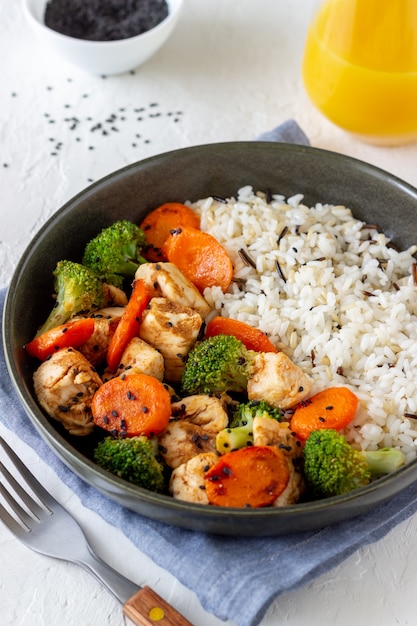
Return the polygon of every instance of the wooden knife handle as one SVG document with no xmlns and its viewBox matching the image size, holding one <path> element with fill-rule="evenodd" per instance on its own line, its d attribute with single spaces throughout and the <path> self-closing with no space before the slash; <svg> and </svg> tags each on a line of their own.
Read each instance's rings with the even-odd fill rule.
<svg viewBox="0 0 417 626">
<path fill-rule="evenodd" d="M 125 624 L 132 624 L 135 626 L 193 626 L 193 625 L 149 587 L 146 586 L 142 588 L 123 605 L 123 613 L 125 620 Z"/>
</svg>

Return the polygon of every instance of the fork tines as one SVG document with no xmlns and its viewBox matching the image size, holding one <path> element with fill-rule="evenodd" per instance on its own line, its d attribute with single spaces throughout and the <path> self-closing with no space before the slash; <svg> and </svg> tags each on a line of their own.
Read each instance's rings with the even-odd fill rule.
<svg viewBox="0 0 417 626">
<path fill-rule="evenodd" d="M 17 456 L 4 439 L 0 435 L 0 443 L 3 459 L 8 463 L 8 467 L 0 460 L 0 472 L 1 476 L 0 491 L 3 503 L 0 502 L 0 518 L 14 533 L 25 531 L 30 533 L 30 525 L 34 522 L 40 523 L 40 513 L 52 513 L 49 508 L 42 499 L 48 500 L 49 495 L 36 478 Z M 36 495 L 32 490 L 36 489 Z M 21 483 L 22 478 L 25 486 Z"/>
</svg>

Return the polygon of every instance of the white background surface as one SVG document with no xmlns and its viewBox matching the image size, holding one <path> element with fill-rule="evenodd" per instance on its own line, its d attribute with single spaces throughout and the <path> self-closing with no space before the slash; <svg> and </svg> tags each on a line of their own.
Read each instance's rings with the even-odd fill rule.
<svg viewBox="0 0 417 626">
<path fill-rule="evenodd" d="M 184 12 L 173 36 L 158 54 L 134 73 L 108 78 L 90 76 L 58 59 L 36 41 L 25 21 L 18 1 L 0 3 L 0 155 L 1 214 L 0 229 L 0 286 L 6 285 L 20 256 L 36 231 L 64 202 L 93 181 L 125 165 L 160 152 L 196 144 L 250 139 L 290 118 L 296 119 L 315 146 L 348 154 L 379 166 L 417 185 L 417 144 L 393 148 L 379 148 L 361 144 L 327 122 L 313 109 L 304 92 L 300 76 L 300 65 L 307 24 L 314 1 L 308 0 L 185 0 Z M 359 551 L 341 565 L 318 578 L 306 588 L 281 596 L 271 608 L 261 625 L 324 626 L 336 623 L 340 626 L 410 626 L 417 623 L 417 516 L 395 528 L 385 539 Z M 0 624 L 7 626 L 118 626 L 123 623 L 120 606 L 82 569 L 34 554 L 18 542 L 0 525 Z M 194 595 L 132 547 L 119 530 L 111 528 L 79 502 L 34 453 L 2 426 L 0 430 L 53 492 L 78 517 L 101 556 L 139 584 L 150 584 L 197 626 L 218 626 L 223 623 L 203 611 Z M 99 122 L 103 125 L 99 132 L 90 130 Z M 114 123 L 106 122 L 111 114 L 118 115 Z"/>
</svg>

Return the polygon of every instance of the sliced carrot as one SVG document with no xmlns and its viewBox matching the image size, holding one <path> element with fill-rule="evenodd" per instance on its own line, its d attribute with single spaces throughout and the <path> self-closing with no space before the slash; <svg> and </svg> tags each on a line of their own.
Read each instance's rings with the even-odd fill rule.
<svg viewBox="0 0 417 626">
<path fill-rule="evenodd" d="M 245 345 L 247 349 L 259 352 L 278 352 L 278 350 L 261 330 L 255 328 L 244 322 L 220 316 L 216 316 L 209 321 L 206 327 L 205 334 L 207 338 L 221 334 L 234 336 L 238 339 Z"/>
<path fill-rule="evenodd" d="M 225 292 L 232 281 L 233 267 L 231 259 L 225 249 L 214 237 L 207 233 L 191 227 L 184 227 L 172 232 L 168 237 L 163 247 L 163 251 L 167 259 L 178 267 L 187 278 L 198 288 L 201 293 L 208 287 L 218 286 Z"/>
<path fill-rule="evenodd" d="M 210 504 L 218 506 L 243 508 L 248 507 L 261 507 L 270 506 L 283 491 L 288 483 L 290 475 L 287 461 L 284 455 L 278 448 L 271 446 L 252 446 L 228 453 L 222 456 L 216 464 L 209 469 L 204 478 L 206 493 Z"/>
<path fill-rule="evenodd" d="M 163 246 L 171 231 L 181 227 L 190 226 L 199 230 L 200 224 L 200 218 L 191 208 L 181 203 L 173 202 L 167 202 L 158 207 L 146 216 L 140 225 L 145 234 L 147 245 L 143 251 L 143 255 L 148 261 L 155 262 L 166 260 L 162 250 Z"/>
<path fill-rule="evenodd" d="M 90 338 L 94 331 L 94 319 L 90 318 L 86 318 L 67 322 L 66 324 L 60 325 L 55 327 L 35 338 L 26 345 L 26 350 L 29 355 L 43 361 L 59 349 L 71 347 L 76 348 L 82 345 Z"/>
<path fill-rule="evenodd" d="M 171 416 L 170 394 L 162 383 L 154 377 L 146 374 L 135 373 L 128 376 L 115 377 L 104 383 L 98 389 L 93 397 L 91 407 L 94 423 L 98 426 L 116 435 L 129 437 L 144 435 L 148 436 L 157 435 L 165 429 Z"/>
<path fill-rule="evenodd" d="M 331 429 L 340 430 L 347 426 L 354 418 L 358 407 L 359 402 L 357 396 L 349 389 L 345 387 L 332 387 L 326 389 L 303 401 L 296 408 L 291 420 L 290 427 L 299 439 L 305 441 L 313 431 L 323 429 Z"/>
<path fill-rule="evenodd" d="M 150 296 L 148 289 L 144 281 L 141 279 L 134 282 L 131 295 L 110 342 L 107 354 L 107 361 L 108 367 L 111 372 L 115 372 L 120 362 L 121 357 L 125 349 L 132 338 L 138 335 L 142 314 L 149 302 Z"/>
</svg>

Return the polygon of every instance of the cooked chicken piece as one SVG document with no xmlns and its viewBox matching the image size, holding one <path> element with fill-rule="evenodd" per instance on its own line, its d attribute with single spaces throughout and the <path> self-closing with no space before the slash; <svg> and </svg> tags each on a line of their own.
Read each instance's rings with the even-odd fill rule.
<svg viewBox="0 0 417 626">
<path fill-rule="evenodd" d="M 177 422 L 171 422 L 159 437 L 159 450 L 163 459 L 168 466 L 174 469 L 185 463 L 202 452 L 207 452 L 215 450 L 216 433 L 211 432 L 202 427 L 184 420 Z"/>
<path fill-rule="evenodd" d="M 129 343 L 122 355 L 120 364 L 117 370 L 117 375 L 136 373 L 144 373 L 154 377 L 161 381 L 164 379 L 164 358 L 160 352 L 138 337 L 134 337 Z"/>
<path fill-rule="evenodd" d="M 34 374 L 34 388 L 40 404 L 49 416 L 61 422 L 71 435 L 87 435 L 92 432 L 94 425 L 91 410 L 91 401 L 96 391 L 102 383 L 100 378 L 91 364 L 79 351 L 71 348 L 66 348 L 53 353 L 51 357 L 40 365 Z"/>
<path fill-rule="evenodd" d="M 302 447 L 300 442 L 293 434 L 287 422 L 279 422 L 274 419 L 262 417 L 255 417 L 253 423 L 253 444 L 260 446 L 275 446 L 282 451 L 288 462 L 288 466 L 290 473 L 290 479 L 285 489 L 274 502 L 272 506 L 284 506 L 297 503 L 305 490 L 305 483 L 301 469 L 302 455 Z"/>
<path fill-rule="evenodd" d="M 311 387 L 311 380 L 307 375 L 282 352 L 274 353 L 270 352 L 266 353 L 259 352 L 254 356 L 252 367 L 252 371 L 248 380 L 247 391 L 249 400 L 264 400 L 272 406 L 279 408 L 286 409 L 293 407 L 307 396 Z"/>
<path fill-rule="evenodd" d="M 203 320 L 211 310 L 208 304 L 195 286 L 184 275 L 174 264 L 167 262 L 160 263 L 151 263 L 141 264 L 135 274 L 135 279 L 142 278 L 151 289 L 153 296 L 160 297 L 165 297 L 175 303 L 190 307 L 199 312 Z"/>
<path fill-rule="evenodd" d="M 225 395 L 212 396 L 201 394 L 186 397 L 176 402 L 172 403 L 171 407 L 172 411 L 172 416 L 178 419 L 185 420 L 197 425 L 205 427 L 208 431 L 216 433 L 228 426 L 228 415 L 226 409 L 227 403 L 232 400 Z"/>
<path fill-rule="evenodd" d="M 164 358 L 166 380 L 170 382 L 177 382 L 181 380 L 187 354 L 197 339 L 202 323 L 202 319 L 199 313 L 190 307 L 170 301 L 166 298 L 155 297 L 150 300 L 149 306 L 143 313 L 139 336 L 150 345 L 161 352 Z"/>
<path fill-rule="evenodd" d="M 219 457 L 216 452 L 209 452 L 199 454 L 195 456 L 175 469 L 172 474 L 170 480 L 169 489 L 173 497 L 180 500 L 202 504 L 209 504 L 205 490 L 204 477 L 205 473 L 216 463 Z"/>
<path fill-rule="evenodd" d="M 187 397 L 172 404 L 172 418 L 166 429 L 159 437 L 160 452 L 168 467 L 175 468 L 203 452 L 214 451 L 216 436 L 219 431 L 227 427 L 228 417 L 225 407 L 227 396 L 218 398 L 204 395 L 196 395 Z"/>
<path fill-rule="evenodd" d="M 119 320 L 124 310 L 124 307 L 107 307 L 97 311 L 93 314 L 87 315 L 80 315 L 73 318 L 73 320 L 85 317 L 91 317 L 95 320 L 94 331 L 87 341 L 77 349 L 95 366 L 98 366 L 105 360 L 109 344 Z"/>
<path fill-rule="evenodd" d="M 103 291 L 105 299 L 107 306 L 118 306 L 125 307 L 128 301 L 128 298 L 125 292 L 121 289 L 111 284 L 103 283 Z"/>
</svg>

